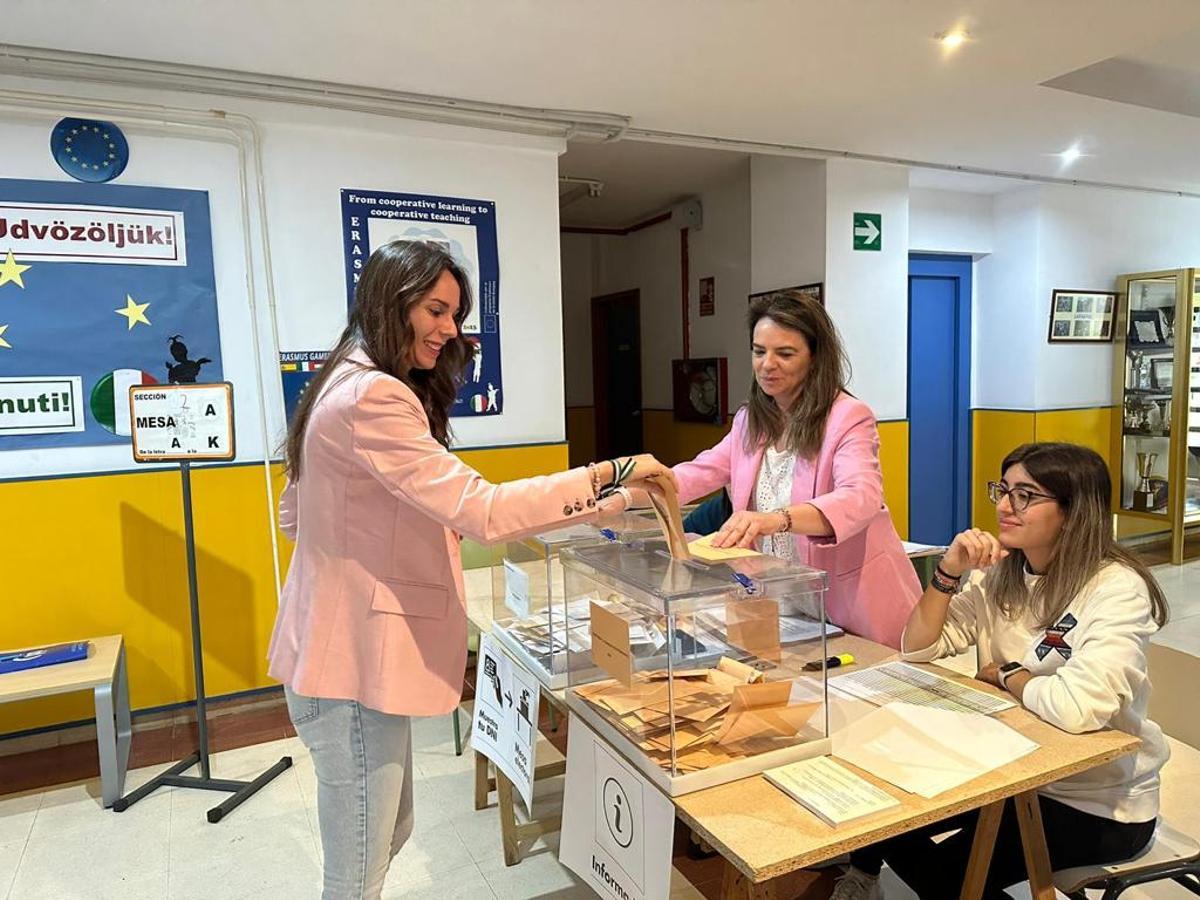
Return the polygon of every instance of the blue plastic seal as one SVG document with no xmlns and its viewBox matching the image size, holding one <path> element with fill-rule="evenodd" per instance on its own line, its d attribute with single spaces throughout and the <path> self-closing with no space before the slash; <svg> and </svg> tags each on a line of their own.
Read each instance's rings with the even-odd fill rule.
<svg viewBox="0 0 1200 900">
<path fill-rule="evenodd" d="M 616 542 L 618 539 L 616 534 L 613 530 L 606 528 L 602 528 L 600 531 L 601 536 L 610 542 Z"/>
<path fill-rule="evenodd" d="M 735 572 L 732 575 L 733 580 L 739 584 L 748 594 L 755 594 L 756 592 L 752 579 L 748 576 L 744 574 Z"/>
</svg>

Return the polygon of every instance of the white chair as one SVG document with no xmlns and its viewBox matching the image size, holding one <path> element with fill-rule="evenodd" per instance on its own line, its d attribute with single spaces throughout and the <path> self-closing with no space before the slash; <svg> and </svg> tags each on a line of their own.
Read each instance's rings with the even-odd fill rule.
<svg viewBox="0 0 1200 900">
<path fill-rule="evenodd" d="M 1195 894 L 1200 895 L 1200 844 L 1160 819 L 1153 839 L 1144 851 L 1132 859 L 1104 865 L 1078 867 L 1055 872 L 1054 881 L 1057 889 L 1074 900 L 1086 900 L 1085 889 L 1103 890 L 1102 900 L 1113 900 L 1129 887 L 1154 881 L 1173 880 Z"/>
</svg>

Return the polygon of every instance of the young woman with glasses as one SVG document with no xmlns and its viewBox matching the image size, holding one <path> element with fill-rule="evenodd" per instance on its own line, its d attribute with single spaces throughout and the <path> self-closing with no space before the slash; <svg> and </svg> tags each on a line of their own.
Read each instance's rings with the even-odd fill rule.
<svg viewBox="0 0 1200 900">
<path fill-rule="evenodd" d="M 1152 838 L 1159 806 L 1159 771 L 1170 754 L 1160 728 L 1146 717 L 1151 688 L 1145 662 L 1150 636 L 1168 619 L 1165 595 L 1145 565 L 1116 544 L 1111 526 L 1111 482 L 1105 461 L 1091 449 L 1065 443 L 1037 443 L 1018 446 L 1001 464 L 1002 481 L 988 483 L 989 496 L 997 508 L 999 536 L 975 528 L 956 536 L 928 588 L 910 617 L 902 639 L 902 657 L 923 663 L 976 648 L 979 679 L 1003 688 L 1028 710 L 1067 732 L 1080 733 L 1112 727 L 1142 739 L 1138 753 L 1041 788 L 1040 805 L 1053 869 L 1102 864 L 1135 856 Z M 959 896 L 978 814 L 972 812 L 852 853 L 850 870 L 834 890 L 836 900 L 877 897 L 877 875 L 884 860 L 924 900 Z M 1005 898 L 1003 888 L 1027 878 L 1016 814 L 1010 804 L 1005 810 L 983 896 Z M 956 834 L 936 844 L 931 838 L 957 829 Z"/>
</svg>

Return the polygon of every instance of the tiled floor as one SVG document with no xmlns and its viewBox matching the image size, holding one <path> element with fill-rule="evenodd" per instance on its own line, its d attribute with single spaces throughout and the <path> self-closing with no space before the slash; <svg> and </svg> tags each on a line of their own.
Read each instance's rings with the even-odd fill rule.
<svg viewBox="0 0 1200 900">
<path fill-rule="evenodd" d="M 163 789 L 120 815 L 99 808 L 94 744 L 82 744 L 0 758 L 0 900 L 73 900 L 191 898 L 288 900 L 319 897 L 320 848 L 316 829 L 314 776 L 307 752 L 294 736 L 279 701 L 264 697 L 251 711 L 213 718 L 214 775 L 225 778 L 251 778 L 286 753 L 297 763 L 217 826 L 208 824 L 203 814 L 221 795 L 185 789 Z M 419 720 L 414 724 L 416 833 L 390 870 L 385 896 L 437 900 L 504 898 L 579 898 L 595 896 L 557 862 L 557 834 L 535 845 L 520 866 L 504 867 L 495 807 L 474 811 L 471 755 L 454 757 L 450 718 Z M 1179 568 L 1156 567 L 1172 608 L 1172 620 L 1154 641 L 1200 657 L 1200 562 Z M 1173 741 L 1173 757 L 1164 772 L 1163 813 L 1183 832 L 1200 836 L 1200 752 Z M 134 736 L 134 764 L 156 763 L 130 773 L 127 790 L 137 786 L 194 747 L 194 726 L 182 722 Z M 721 861 L 694 862 L 677 856 L 672 900 L 718 897 Z M 1125 892 L 1127 899 L 1192 897 L 1178 886 L 1160 884 Z M 535 808 L 555 808 L 561 804 L 562 778 L 539 783 Z M 886 881 L 887 900 L 908 900 L 912 895 L 895 881 Z M 829 872 L 803 893 L 804 898 L 826 896 Z M 47 788 L 37 786 L 70 780 L 74 783 Z"/>
</svg>

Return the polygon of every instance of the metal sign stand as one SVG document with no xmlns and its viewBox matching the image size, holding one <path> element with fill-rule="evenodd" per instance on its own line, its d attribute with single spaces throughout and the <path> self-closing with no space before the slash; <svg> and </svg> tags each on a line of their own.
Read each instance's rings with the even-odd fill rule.
<svg viewBox="0 0 1200 900">
<path fill-rule="evenodd" d="M 211 777 L 209 752 L 200 619 L 190 471 L 191 462 L 180 459 L 191 628 L 193 663 L 196 692 L 196 708 L 198 731 L 198 749 L 141 787 L 114 802 L 112 809 L 119 814 L 159 788 L 167 786 L 229 792 L 231 796 L 223 802 L 207 811 L 207 821 L 216 823 L 292 765 L 292 758 L 285 756 L 251 781 L 219 779 Z M 198 764 L 199 775 L 182 774 Z M 232 413 L 230 391 L 230 418 Z M 131 395 L 140 389 L 133 388 Z M 228 456 L 232 459 L 232 447 Z M 155 386 L 160 391 L 164 386 Z"/>
</svg>

